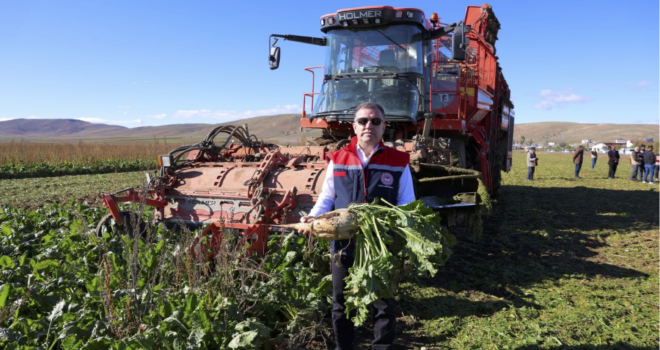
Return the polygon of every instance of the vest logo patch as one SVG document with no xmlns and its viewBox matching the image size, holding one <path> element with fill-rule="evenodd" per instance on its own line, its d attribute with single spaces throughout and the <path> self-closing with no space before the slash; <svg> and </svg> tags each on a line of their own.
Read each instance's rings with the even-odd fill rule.
<svg viewBox="0 0 660 350">
<path fill-rule="evenodd" d="M 389 186 L 393 184 L 394 180 L 394 179 L 393 175 L 387 172 L 385 172 L 381 175 L 380 180 L 384 185 Z"/>
</svg>

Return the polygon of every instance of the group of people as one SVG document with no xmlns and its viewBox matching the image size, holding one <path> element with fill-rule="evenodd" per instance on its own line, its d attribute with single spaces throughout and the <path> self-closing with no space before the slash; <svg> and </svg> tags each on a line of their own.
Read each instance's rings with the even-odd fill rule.
<svg viewBox="0 0 660 350">
<path fill-rule="evenodd" d="M 650 144 L 647 150 L 645 145 L 636 146 L 630 156 L 630 162 L 632 166 L 632 172 L 630 178 L 631 181 L 640 181 L 644 183 L 654 184 L 653 179 L 657 181 L 658 177 L 659 163 L 660 159 L 654 152 L 654 147 Z"/>
<path fill-rule="evenodd" d="M 640 145 L 634 149 L 630 156 L 630 160 L 632 167 L 631 181 L 640 181 L 644 183 L 654 184 L 654 180 L 658 180 L 660 161 L 660 155 L 654 153 L 654 146 L 649 146 L 647 151 L 645 145 Z M 607 154 L 609 170 L 608 175 L 608 179 L 613 179 L 615 175 L 620 159 L 620 155 L 613 144 Z M 528 168 L 527 181 L 533 181 L 534 177 L 535 169 L 538 164 L 538 159 L 536 155 L 536 148 L 532 146 L 527 149 L 527 164 Z M 580 173 L 584 158 L 584 147 L 580 145 L 573 154 L 572 160 L 575 166 L 574 175 L 575 179 L 580 179 Z M 591 152 L 591 160 L 592 158 L 591 168 L 594 169 L 598 158 L 598 153 L 594 148 Z"/>
</svg>

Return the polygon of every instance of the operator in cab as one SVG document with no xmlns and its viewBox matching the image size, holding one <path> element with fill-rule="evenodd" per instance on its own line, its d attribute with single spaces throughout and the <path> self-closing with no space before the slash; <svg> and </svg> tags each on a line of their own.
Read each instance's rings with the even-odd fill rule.
<svg viewBox="0 0 660 350">
<path fill-rule="evenodd" d="M 366 102 L 357 107 L 353 123 L 354 136 L 349 145 L 338 151 L 329 154 L 326 175 L 319 198 L 309 215 L 301 218 L 301 222 L 307 222 L 313 217 L 332 210 L 346 208 L 352 203 L 372 203 L 376 197 L 397 205 L 404 205 L 415 200 L 411 171 L 409 167 L 409 155 L 384 145 L 382 140 L 385 129 L 384 109 L 376 103 Z M 345 280 L 354 261 L 353 253 L 354 245 L 351 240 L 331 241 L 333 295 L 332 320 L 336 344 L 336 349 L 353 349 L 354 335 L 354 323 L 349 319 L 355 315 L 346 315 L 344 291 L 346 287 Z M 396 317 L 395 312 L 395 299 L 379 299 L 373 305 L 374 338 L 371 349 L 391 349 L 395 338 Z M 300 233 L 309 234 L 306 230 Z"/>
</svg>

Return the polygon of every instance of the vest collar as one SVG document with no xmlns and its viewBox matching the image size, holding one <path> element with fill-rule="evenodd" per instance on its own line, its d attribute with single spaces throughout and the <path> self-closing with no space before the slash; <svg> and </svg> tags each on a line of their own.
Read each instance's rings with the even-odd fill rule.
<svg viewBox="0 0 660 350">
<path fill-rule="evenodd" d="M 350 143 L 347 148 L 347 150 L 353 153 L 357 156 L 357 136 L 353 136 L 353 137 Z M 372 156 L 382 152 L 384 151 L 385 146 L 382 140 L 381 140 L 378 145 L 378 149 L 375 150 Z"/>
</svg>

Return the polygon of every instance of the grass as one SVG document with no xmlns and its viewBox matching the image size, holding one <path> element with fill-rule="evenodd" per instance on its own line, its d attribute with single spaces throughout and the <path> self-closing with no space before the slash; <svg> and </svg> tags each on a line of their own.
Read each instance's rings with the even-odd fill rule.
<svg viewBox="0 0 660 350">
<path fill-rule="evenodd" d="M 484 235 L 476 242 L 462 229 L 454 229 L 459 239 L 454 255 L 434 279 L 408 280 L 401 283 L 397 302 L 398 322 L 397 344 L 410 349 L 576 349 L 658 349 L 658 287 L 658 187 L 629 181 L 630 168 L 624 157 L 614 180 L 607 180 L 607 163 L 600 158 L 594 170 L 590 169 L 590 161 L 587 157 L 579 180 L 573 178 L 573 166 L 570 154 L 539 154 L 540 164 L 534 183 L 525 181 L 527 171 L 523 152 L 514 153 L 514 168 L 503 176 L 502 194 L 496 201 L 493 214 L 484 221 Z M 99 190 L 113 191 L 127 187 L 140 185 L 144 178 L 144 172 L 12 180 L 0 180 L 1 202 L 22 206 L 35 206 L 45 201 L 65 201 L 69 199 L 95 200 Z M 370 340 L 371 324 L 358 330 L 360 344 L 366 348 Z"/>
<path fill-rule="evenodd" d="M 593 170 L 585 163 L 579 180 L 574 178 L 570 155 L 539 155 L 541 166 L 538 170 L 537 181 L 527 183 L 524 153 L 515 153 L 513 170 L 503 177 L 503 193 L 495 205 L 493 214 L 485 221 L 483 238 L 473 243 L 458 231 L 460 241 L 442 273 L 431 280 L 403 283 L 398 308 L 403 311 L 400 343 L 412 348 L 424 346 L 428 349 L 658 349 L 658 187 L 629 181 L 630 166 L 621 163 L 617 179 L 607 180 L 607 163 L 599 162 Z"/>
</svg>

